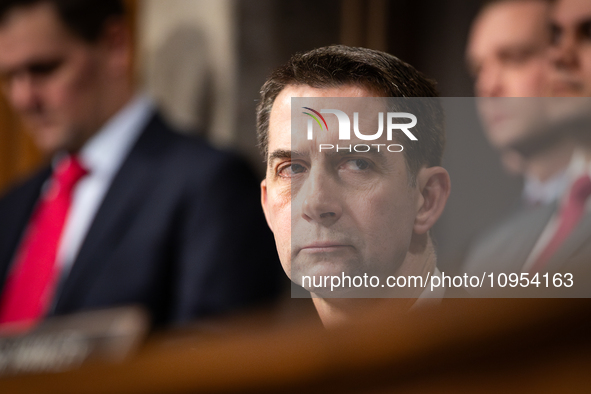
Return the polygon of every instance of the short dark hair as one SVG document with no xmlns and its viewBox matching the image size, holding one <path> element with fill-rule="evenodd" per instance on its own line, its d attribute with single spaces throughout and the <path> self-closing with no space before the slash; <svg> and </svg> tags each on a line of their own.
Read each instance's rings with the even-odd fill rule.
<svg viewBox="0 0 591 394">
<path fill-rule="evenodd" d="M 69 30 L 77 36 L 88 42 L 96 42 L 100 37 L 103 32 L 106 22 L 112 18 L 125 17 L 125 8 L 122 0 L 0 0 L 0 21 L 4 20 L 9 12 L 17 8 L 29 7 L 34 5 L 46 3 L 54 6 L 60 19 Z"/>
<path fill-rule="evenodd" d="M 355 85 L 360 86 L 381 97 L 439 97 L 434 81 L 430 80 L 412 66 L 389 54 L 372 49 L 333 45 L 294 55 L 287 63 L 273 71 L 261 89 L 261 100 L 257 107 L 257 133 L 259 146 L 266 160 L 268 153 L 268 138 L 270 114 L 274 101 L 281 91 L 289 85 L 305 85 L 315 88 L 328 88 L 346 85 Z M 425 100 L 421 106 L 427 108 L 421 111 L 420 116 L 425 126 L 420 143 L 404 146 L 404 152 L 408 170 L 413 180 L 420 168 L 440 165 L 445 143 L 445 135 L 443 121 L 443 111 L 439 100 Z"/>
<path fill-rule="evenodd" d="M 485 0 L 480 6 L 477 13 L 476 18 L 477 18 L 486 11 L 490 8 L 495 5 L 507 3 L 511 4 L 512 3 L 535 2 L 542 3 L 546 3 L 550 5 L 556 1 L 554 0 Z"/>
</svg>

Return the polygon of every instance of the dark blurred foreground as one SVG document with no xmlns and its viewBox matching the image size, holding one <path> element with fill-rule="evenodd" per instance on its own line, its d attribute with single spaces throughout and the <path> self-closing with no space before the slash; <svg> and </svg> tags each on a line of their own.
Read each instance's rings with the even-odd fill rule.
<svg viewBox="0 0 591 394">
<path fill-rule="evenodd" d="M 136 352 L 121 362 L 98 360 L 82 364 L 79 368 L 61 373 L 30 374 L 3 378 L 0 382 L 0 393 L 175 393 L 212 392 L 220 393 L 331 392 L 358 393 L 379 392 L 415 393 L 448 392 L 516 392 L 523 393 L 588 392 L 591 343 L 588 333 L 591 326 L 591 299 L 504 299 L 450 299 L 435 309 L 425 309 L 405 315 L 393 315 L 392 311 L 378 310 L 361 317 L 358 324 L 335 331 L 327 331 L 319 325 L 312 311 L 302 314 L 296 321 L 286 322 L 269 313 L 215 322 L 180 331 L 170 331 L 152 334 Z M 309 300 L 290 300 L 306 306 Z"/>
</svg>

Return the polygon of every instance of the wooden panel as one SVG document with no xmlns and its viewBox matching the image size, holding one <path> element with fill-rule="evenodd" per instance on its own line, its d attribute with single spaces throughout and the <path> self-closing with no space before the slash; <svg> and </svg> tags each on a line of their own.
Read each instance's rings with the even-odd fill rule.
<svg viewBox="0 0 591 394">
<path fill-rule="evenodd" d="M 21 393 L 114 393 L 127 394 L 215 392 L 224 393 L 324 393 L 328 392 L 349 393 L 450 393 L 499 392 L 522 393 L 588 392 L 591 381 L 589 377 L 591 342 L 588 334 L 590 326 L 589 300 L 445 300 L 440 308 L 403 315 L 381 309 L 360 317 L 359 323 L 330 333 L 306 322 L 262 329 L 252 322 L 235 322 L 234 329 L 215 336 L 205 331 L 153 337 L 138 355 L 119 365 L 90 365 L 71 372 L 0 379 L 0 392 Z"/>
<path fill-rule="evenodd" d="M 10 185 L 17 180 L 25 176 L 38 167 L 42 160 L 42 155 L 36 148 L 28 135 L 14 113 L 9 107 L 4 97 L 0 97 L 0 195 Z"/>
<path fill-rule="evenodd" d="M 388 45 L 387 34 L 387 28 L 388 2 L 385 0 L 370 0 L 366 1 L 356 0 L 343 0 L 341 11 L 341 44 L 355 47 L 359 46 L 387 52 Z"/>
</svg>

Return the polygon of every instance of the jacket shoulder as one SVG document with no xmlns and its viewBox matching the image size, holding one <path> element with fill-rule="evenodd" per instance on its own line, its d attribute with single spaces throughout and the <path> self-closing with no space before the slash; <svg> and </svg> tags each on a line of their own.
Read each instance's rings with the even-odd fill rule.
<svg viewBox="0 0 591 394">
<path fill-rule="evenodd" d="M 19 205 L 19 203 L 23 203 L 27 196 L 36 199 L 44 182 L 49 178 L 51 172 L 49 167 L 44 167 L 29 177 L 19 181 L 8 188 L 7 190 L 0 194 L 0 213 L 2 208 L 9 206 Z"/>
<path fill-rule="evenodd" d="M 219 176 L 230 171 L 238 171 L 238 177 L 243 176 L 254 177 L 254 173 L 246 160 L 233 151 L 216 148 L 199 136 L 183 134 L 167 123 L 160 115 L 156 114 L 148 125 L 142 138 L 146 141 L 138 141 L 138 146 L 143 144 L 155 150 L 154 155 L 160 155 L 160 163 L 171 168 L 183 168 L 192 170 L 184 172 L 186 176 L 200 179 Z"/>
</svg>

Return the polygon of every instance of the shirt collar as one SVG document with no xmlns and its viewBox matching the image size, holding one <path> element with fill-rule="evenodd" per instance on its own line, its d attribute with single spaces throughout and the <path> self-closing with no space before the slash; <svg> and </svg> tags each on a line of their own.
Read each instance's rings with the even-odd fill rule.
<svg viewBox="0 0 591 394">
<path fill-rule="evenodd" d="M 542 203 L 540 204 L 549 204 L 559 199 L 562 194 L 569 184 L 569 178 L 568 172 L 566 169 L 544 182 L 532 177 L 525 177 L 522 199 L 532 204 Z"/>
<path fill-rule="evenodd" d="M 567 169 L 568 175 L 570 183 L 574 182 L 577 178 L 585 174 L 589 174 L 591 177 L 591 162 L 587 162 L 584 152 L 577 148 L 573 154 L 570 164 Z"/>
</svg>

